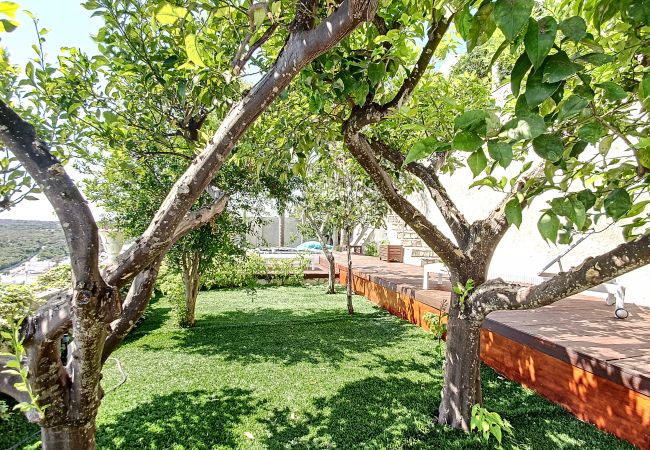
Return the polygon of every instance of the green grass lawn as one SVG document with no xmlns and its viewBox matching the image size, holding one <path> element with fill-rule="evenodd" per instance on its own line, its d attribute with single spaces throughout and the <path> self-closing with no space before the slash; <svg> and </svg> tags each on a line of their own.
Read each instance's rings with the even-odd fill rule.
<svg viewBox="0 0 650 450">
<path fill-rule="evenodd" d="M 440 398 L 442 360 L 435 354 L 432 338 L 422 330 L 379 309 L 361 297 L 355 297 L 356 315 L 346 315 L 344 294 L 325 296 L 321 285 L 302 288 L 282 287 L 259 289 L 253 298 L 241 290 L 201 292 L 197 308 L 197 327 L 184 331 L 174 327 L 171 307 L 163 298 L 153 303 L 145 321 L 115 354 L 129 377 L 127 382 L 104 398 L 98 420 L 98 447 L 104 449 L 203 449 L 242 448 L 246 449 L 323 448 L 353 449 L 362 448 L 415 448 L 424 449 L 493 448 L 477 437 L 432 424 Z M 504 442 L 504 448 L 541 449 L 617 449 L 631 446 L 582 422 L 532 392 L 506 380 L 485 366 L 482 372 L 486 408 L 498 412 L 513 425 L 515 434 Z M 5 448 L 36 430 L 15 413 L 12 421 L 0 423 L 0 450 Z M 113 360 L 105 368 L 104 387 L 109 389 L 121 380 Z"/>
</svg>

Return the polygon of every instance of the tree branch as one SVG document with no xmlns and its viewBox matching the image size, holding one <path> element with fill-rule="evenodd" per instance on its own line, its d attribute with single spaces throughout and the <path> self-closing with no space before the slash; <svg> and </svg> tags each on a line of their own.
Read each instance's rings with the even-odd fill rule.
<svg viewBox="0 0 650 450">
<path fill-rule="evenodd" d="M 424 183 L 441 214 L 449 226 L 460 247 L 464 247 L 469 243 L 470 237 L 470 225 L 451 198 L 437 176 L 431 168 L 425 167 L 422 163 L 412 162 L 405 166 L 407 171 L 419 178 Z M 368 142 L 374 153 L 391 162 L 398 169 L 402 169 L 405 158 L 402 153 L 379 140 Z"/>
<path fill-rule="evenodd" d="M 7 146 L 43 191 L 56 213 L 63 228 L 71 258 L 71 267 L 78 289 L 97 292 L 100 288 L 105 287 L 98 270 L 99 244 L 98 229 L 87 203 L 61 164 L 51 153 L 48 145 L 39 139 L 33 126 L 24 120 L 10 107 L 0 99 L 0 141 Z"/>
<path fill-rule="evenodd" d="M 239 74 L 250 59 L 255 51 L 263 45 L 273 34 L 277 28 L 277 23 L 273 23 L 264 33 L 249 49 L 243 56 L 238 52 L 233 61 L 232 69 L 234 74 L 237 75 Z M 245 47 L 240 50 L 242 54 Z"/>
<path fill-rule="evenodd" d="M 130 250 L 119 257 L 117 263 L 108 269 L 105 275 L 108 284 L 122 287 L 137 274 L 152 263 L 163 250 L 167 248 L 173 240 L 175 232 L 190 207 L 204 190 L 225 161 L 238 139 L 253 122 L 286 87 L 300 70 L 311 61 L 339 42 L 365 20 L 369 20 L 374 16 L 378 0 L 344 0 L 335 12 L 311 30 L 290 35 L 285 46 L 273 66 L 240 102 L 236 103 L 226 116 L 212 138 L 183 175 L 175 183 L 147 229 L 134 245 L 135 252 Z"/>
<path fill-rule="evenodd" d="M 431 25 L 427 33 L 428 39 L 424 46 L 413 70 L 405 80 L 396 95 L 387 103 L 380 105 L 374 102 L 370 102 L 362 107 L 355 107 L 351 115 L 355 117 L 356 124 L 359 130 L 369 124 L 378 122 L 391 113 L 393 109 L 398 108 L 408 100 L 426 71 L 437 48 L 445 34 L 454 15 L 444 19 L 444 17 L 437 21 L 433 20 Z"/>
<path fill-rule="evenodd" d="M 581 292 L 650 263 L 650 235 L 646 234 L 633 241 L 625 243 L 606 253 L 585 259 L 579 266 L 573 268 L 567 272 L 559 273 L 543 283 L 533 286 L 524 286 L 505 282 L 501 279 L 491 280 L 478 287 L 472 294 L 468 300 L 477 314 L 485 315 L 497 310 L 513 310 L 532 309 L 548 305 L 567 297 Z"/>
<path fill-rule="evenodd" d="M 381 165 L 375 156 L 370 143 L 364 135 L 354 131 L 347 121 L 342 128 L 346 145 L 357 161 L 366 171 L 373 180 L 389 205 L 425 242 L 442 260 L 451 267 L 459 267 L 463 262 L 465 257 L 458 247 L 451 242 L 445 235 L 405 198 L 397 191 L 390 176 Z"/>
</svg>

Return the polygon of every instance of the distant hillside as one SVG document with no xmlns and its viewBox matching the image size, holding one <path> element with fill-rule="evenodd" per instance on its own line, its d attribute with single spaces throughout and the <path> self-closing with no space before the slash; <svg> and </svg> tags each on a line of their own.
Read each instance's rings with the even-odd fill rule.
<svg viewBox="0 0 650 450">
<path fill-rule="evenodd" d="M 67 248 L 63 232 L 58 222 L 48 221 L 10 220 L 0 219 L 0 270 L 19 264 L 37 254 L 41 259 L 62 260 L 67 256 Z"/>
</svg>

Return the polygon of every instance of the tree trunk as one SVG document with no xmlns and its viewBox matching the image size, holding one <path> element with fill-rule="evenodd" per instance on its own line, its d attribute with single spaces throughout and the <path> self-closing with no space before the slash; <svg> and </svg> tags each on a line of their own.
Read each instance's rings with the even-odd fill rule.
<svg viewBox="0 0 650 450">
<path fill-rule="evenodd" d="M 283 212 L 279 215 L 278 230 L 278 246 L 280 247 L 284 247 L 285 243 L 284 234 L 285 236 L 285 219 L 284 212 Z"/>
<path fill-rule="evenodd" d="M 482 323 L 458 317 L 458 310 L 454 307 L 456 314 L 450 311 L 447 327 L 446 356 L 444 366 L 444 378 L 441 403 L 439 409 L 438 423 L 469 431 L 471 411 L 473 405 L 482 403 L 482 397 L 480 373 L 480 332 Z"/>
<path fill-rule="evenodd" d="M 335 264 L 335 260 L 331 252 L 327 251 L 325 253 L 328 263 L 328 283 L 327 294 L 335 294 L 336 268 Z"/>
<path fill-rule="evenodd" d="M 438 419 L 439 423 L 466 431 L 470 431 L 471 409 L 476 404 L 482 404 L 482 396 L 480 372 L 480 333 L 483 320 L 482 315 L 476 314 L 472 308 L 473 304 L 467 301 L 471 294 L 467 292 L 462 306 L 460 300 L 461 296 L 452 290 L 449 307 L 443 387 Z M 462 268 L 460 273 L 452 268 L 451 273 L 451 280 L 452 286 L 459 284 L 465 286 L 467 281 L 472 279 L 477 287 L 485 282 L 490 258 L 486 257 L 478 262 Z"/>
<path fill-rule="evenodd" d="M 346 286 L 347 300 L 347 304 L 348 312 L 350 315 L 354 314 L 352 299 L 352 285 L 353 281 L 352 268 L 351 245 L 350 244 L 350 231 L 346 229 L 345 238 L 346 236 L 347 258 L 347 273 L 348 273 Z"/>
<path fill-rule="evenodd" d="M 94 421 L 84 425 L 74 426 L 60 426 L 48 428 L 41 428 L 42 450 L 94 450 L 96 446 L 95 439 L 96 430 Z"/>
<path fill-rule="evenodd" d="M 184 261 L 183 268 L 184 271 L 183 276 L 185 291 L 185 307 L 182 326 L 187 327 L 193 327 L 195 324 L 195 309 L 200 283 L 200 273 L 199 268 L 201 257 L 201 252 L 191 252 Z"/>
</svg>

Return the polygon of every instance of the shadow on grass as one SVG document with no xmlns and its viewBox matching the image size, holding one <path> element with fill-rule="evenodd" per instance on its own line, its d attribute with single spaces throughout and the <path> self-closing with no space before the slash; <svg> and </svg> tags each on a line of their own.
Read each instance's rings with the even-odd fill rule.
<svg viewBox="0 0 650 450">
<path fill-rule="evenodd" d="M 216 355 L 228 361 L 251 363 L 271 361 L 287 365 L 302 363 L 323 363 L 335 366 L 354 355 L 375 350 L 395 343 L 413 328 L 408 323 L 394 318 L 380 311 L 349 316 L 343 311 L 321 311 L 317 313 L 301 314 L 289 309 L 262 308 L 255 310 L 225 312 L 221 314 L 202 316 L 194 328 L 171 336 L 177 348 L 191 354 Z M 151 341 L 142 347 L 148 350 L 164 350 L 168 348 L 164 341 L 159 348 L 156 341 Z"/>
<path fill-rule="evenodd" d="M 421 449 L 476 449 L 499 448 L 495 440 L 485 441 L 477 434 L 469 434 L 435 423 L 442 380 L 416 381 L 403 376 L 384 376 L 373 376 L 344 385 L 334 396 L 314 399 L 312 411 L 300 417 L 288 408 L 278 409 L 264 423 L 271 433 L 265 444 L 270 449 L 293 448 L 398 448 Z M 489 410 L 498 412 L 513 425 L 514 435 L 504 438 L 503 448 L 546 449 L 632 449 L 630 445 L 598 430 L 594 426 L 577 420 L 561 408 L 511 382 L 504 380 L 490 368 L 483 366 L 481 371 L 485 386 L 486 406 Z"/>
<path fill-rule="evenodd" d="M 233 448 L 237 446 L 237 439 L 232 430 L 241 420 L 263 406 L 259 400 L 252 397 L 251 391 L 235 388 L 227 388 L 219 391 L 210 392 L 202 390 L 187 392 L 177 392 L 162 396 L 154 396 L 151 401 L 140 404 L 135 408 L 119 415 L 109 424 L 102 425 L 97 431 L 98 448 L 107 449 L 133 449 L 138 448 L 161 449 L 180 448 L 203 449 L 213 448 L 213 444 Z"/>
</svg>

